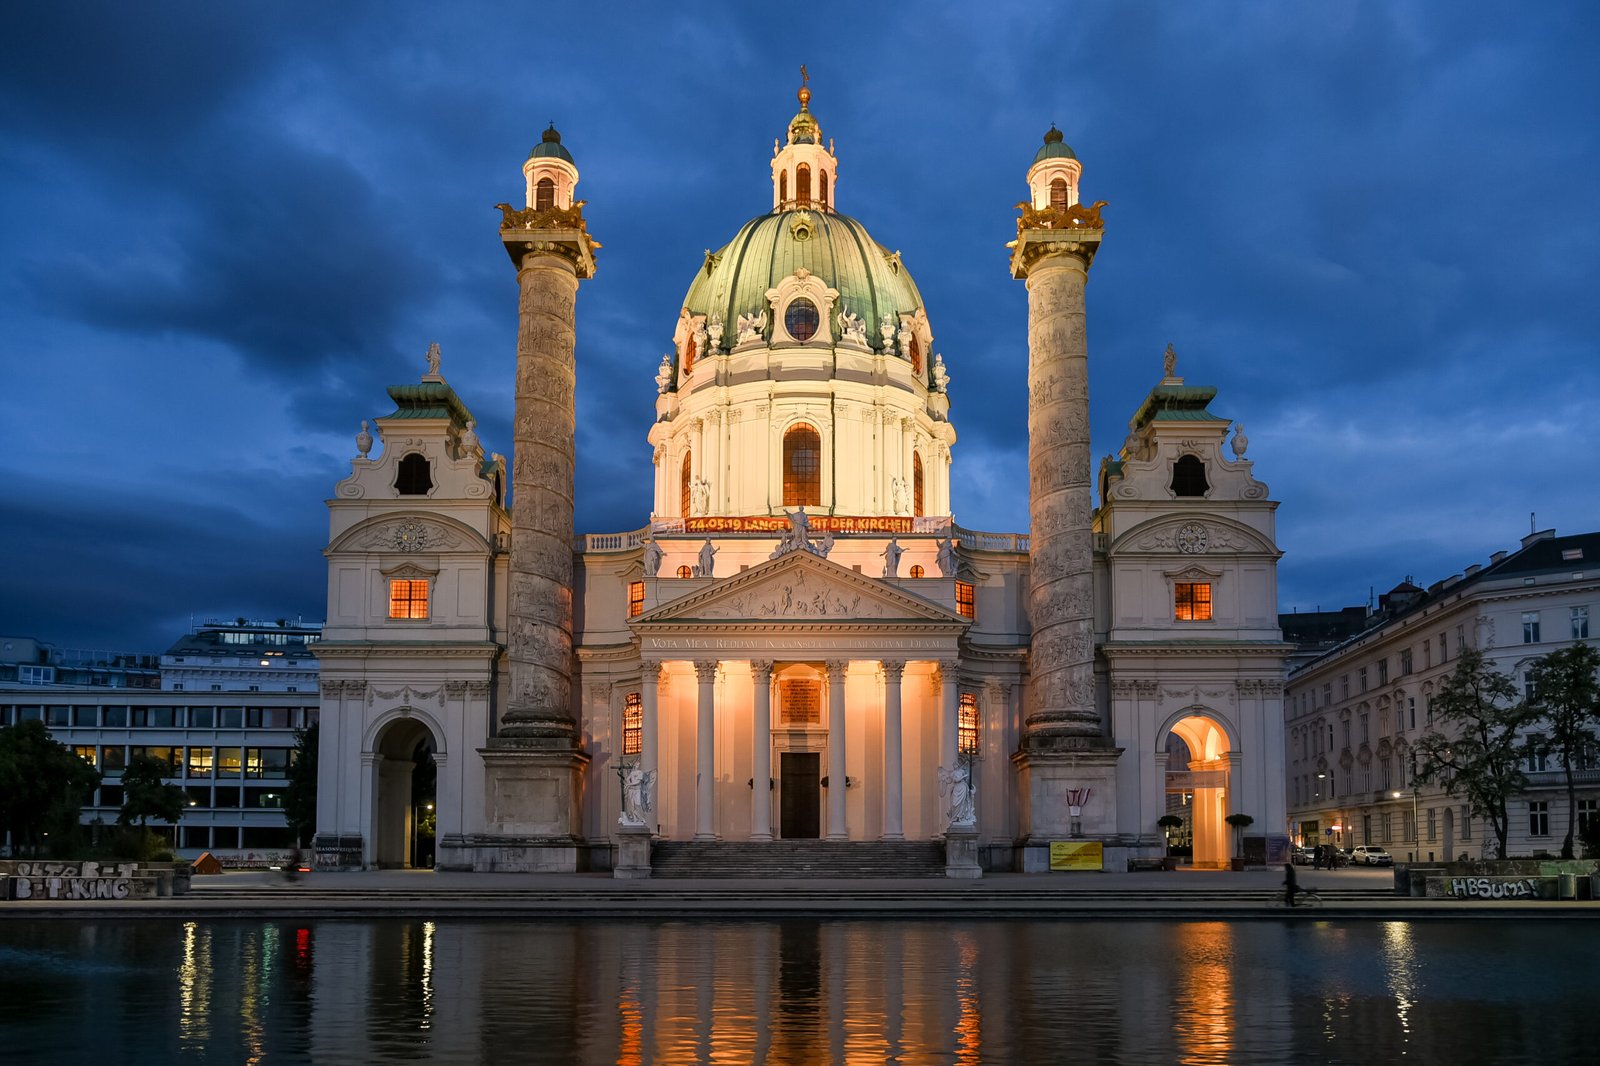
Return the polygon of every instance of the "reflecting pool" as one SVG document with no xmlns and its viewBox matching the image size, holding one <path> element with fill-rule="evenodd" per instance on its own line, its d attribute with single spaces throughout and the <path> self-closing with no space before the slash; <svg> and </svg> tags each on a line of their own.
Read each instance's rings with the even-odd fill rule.
<svg viewBox="0 0 1600 1066">
<path fill-rule="evenodd" d="M 1431 1063 L 1594 1061 L 1594 993 L 1600 973 L 1600 923 L 1588 921 L 1273 922 L 891 921 L 678 922 L 529 921 L 0 922 L 0 1062 L 387 1062 L 718 1063 L 1375 1062 L 1404 1057 Z"/>
</svg>

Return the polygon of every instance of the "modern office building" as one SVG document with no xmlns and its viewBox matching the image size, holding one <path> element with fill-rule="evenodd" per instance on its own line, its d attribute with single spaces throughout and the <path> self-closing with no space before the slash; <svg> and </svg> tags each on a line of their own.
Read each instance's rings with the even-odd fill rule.
<svg viewBox="0 0 1600 1066">
<path fill-rule="evenodd" d="M 297 731 L 315 722 L 319 713 L 315 660 L 307 649 L 318 626 L 247 623 L 210 623 L 179 641 L 162 659 L 173 658 L 185 688 L 161 687 L 165 672 L 155 671 L 155 655 L 61 655 L 35 641 L 12 638 L 0 640 L 7 662 L 0 663 L 0 726 L 37 719 L 49 727 L 52 735 L 102 772 L 102 782 L 81 814 L 83 825 L 115 824 L 123 799 L 120 776 L 130 759 L 145 754 L 171 766 L 169 781 L 184 788 L 190 804 L 177 827 L 151 826 L 171 836 L 179 853 L 191 857 L 209 849 L 226 862 L 278 855 L 292 844 L 282 808 Z M 22 668 L 41 664 L 58 666 L 50 681 Z M 59 664 L 85 661 L 104 665 L 67 669 Z M 308 674 L 312 680 L 289 685 L 286 678 Z"/>
</svg>

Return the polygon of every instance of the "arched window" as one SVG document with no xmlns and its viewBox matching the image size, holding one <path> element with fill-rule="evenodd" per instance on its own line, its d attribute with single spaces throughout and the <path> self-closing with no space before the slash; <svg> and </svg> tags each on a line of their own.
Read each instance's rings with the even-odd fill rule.
<svg viewBox="0 0 1600 1066">
<path fill-rule="evenodd" d="M 921 578 L 925 576 L 925 568 L 919 564 L 915 564 L 910 567 L 909 574 L 910 578 Z"/>
<path fill-rule="evenodd" d="M 819 186 L 819 204 L 824 208 L 829 207 L 829 187 L 828 176 L 826 172 L 819 172 L 818 178 Z"/>
<path fill-rule="evenodd" d="M 691 372 L 697 355 L 697 348 L 694 335 L 690 334 L 685 343 L 681 360 L 683 378 L 687 379 Z"/>
<path fill-rule="evenodd" d="M 913 333 L 908 346 L 908 353 L 915 373 L 920 376 L 923 370 L 922 354 L 918 338 Z"/>
<path fill-rule="evenodd" d="M 958 751 L 960 755 L 975 756 L 979 753 L 979 714 L 976 696 L 969 693 L 960 694 L 958 709 Z"/>
<path fill-rule="evenodd" d="M 805 207 L 810 206 L 811 194 L 811 178 L 810 167 L 806 164 L 802 163 L 797 166 L 796 199 L 798 206 Z"/>
<path fill-rule="evenodd" d="M 820 504 L 820 435 L 814 427 L 806 423 L 798 423 L 784 434 L 782 454 L 783 470 L 783 506 L 815 506 Z"/>
<path fill-rule="evenodd" d="M 783 206 L 788 201 L 788 192 L 787 171 L 782 171 L 779 176 L 779 198 L 780 206 Z"/>
<path fill-rule="evenodd" d="M 677 569 L 676 574 L 679 579 L 688 579 L 692 577 L 693 571 L 692 567 L 688 565 L 680 565 Z"/>
<path fill-rule="evenodd" d="M 685 452 L 681 466 L 680 479 L 680 514 L 685 517 L 690 516 L 691 506 L 692 468 L 692 453 Z"/>
<path fill-rule="evenodd" d="M 913 453 L 912 485 L 913 493 L 913 514 L 919 516 L 924 515 L 924 474 L 923 465 L 919 455 Z"/>
<path fill-rule="evenodd" d="M 539 180 L 535 187 L 535 209 L 540 210 L 546 210 L 555 207 L 555 185 L 552 179 L 546 177 Z"/>
<path fill-rule="evenodd" d="M 1065 210 L 1068 206 L 1068 187 L 1066 181 L 1060 177 L 1052 180 L 1050 187 L 1050 205 L 1052 209 Z"/>
<path fill-rule="evenodd" d="M 1193 454 L 1184 454 L 1174 463 L 1171 489 L 1176 497 L 1204 497 L 1209 488 L 1203 461 Z"/>
<path fill-rule="evenodd" d="M 394 487 L 398 495 L 427 495 L 433 488 L 430 465 L 427 459 L 420 454 L 412 453 L 403 457 L 399 463 Z"/>
</svg>

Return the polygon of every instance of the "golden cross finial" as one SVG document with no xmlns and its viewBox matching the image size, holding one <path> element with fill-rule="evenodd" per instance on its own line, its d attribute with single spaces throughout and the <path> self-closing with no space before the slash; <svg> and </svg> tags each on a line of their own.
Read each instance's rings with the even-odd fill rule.
<svg viewBox="0 0 1600 1066">
<path fill-rule="evenodd" d="M 802 64 L 800 67 L 800 71 L 802 78 L 802 87 L 808 85 L 808 74 L 806 65 Z"/>
</svg>

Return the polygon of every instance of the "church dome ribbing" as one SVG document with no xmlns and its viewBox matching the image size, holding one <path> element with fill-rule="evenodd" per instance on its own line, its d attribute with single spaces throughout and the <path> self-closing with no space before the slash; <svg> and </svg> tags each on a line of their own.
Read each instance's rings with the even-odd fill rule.
<svg viewBox="0 0 1600 1066">
<path fill-rule="evenodd" d="M 768 307 L 767 292 L 802 267 L 840 293 L 835 312 L 853 314 L 863 320 L 871 347 L 880 349 L 879 325 L 886 316 L 894 319 L 898 330 L 899 315 L 913 313 L 924 305 L 917 287 L 896 254 L 875 241 L 858 220 L 830 211 L 799 209 L 773 212 L 748 221 L 727 244 L 709 256 L 686 293 L 683 304 L 691 315 L 716 316 L 728 323 L 736 322 L 741 314 L 758 313 Z"/>
</svg>

